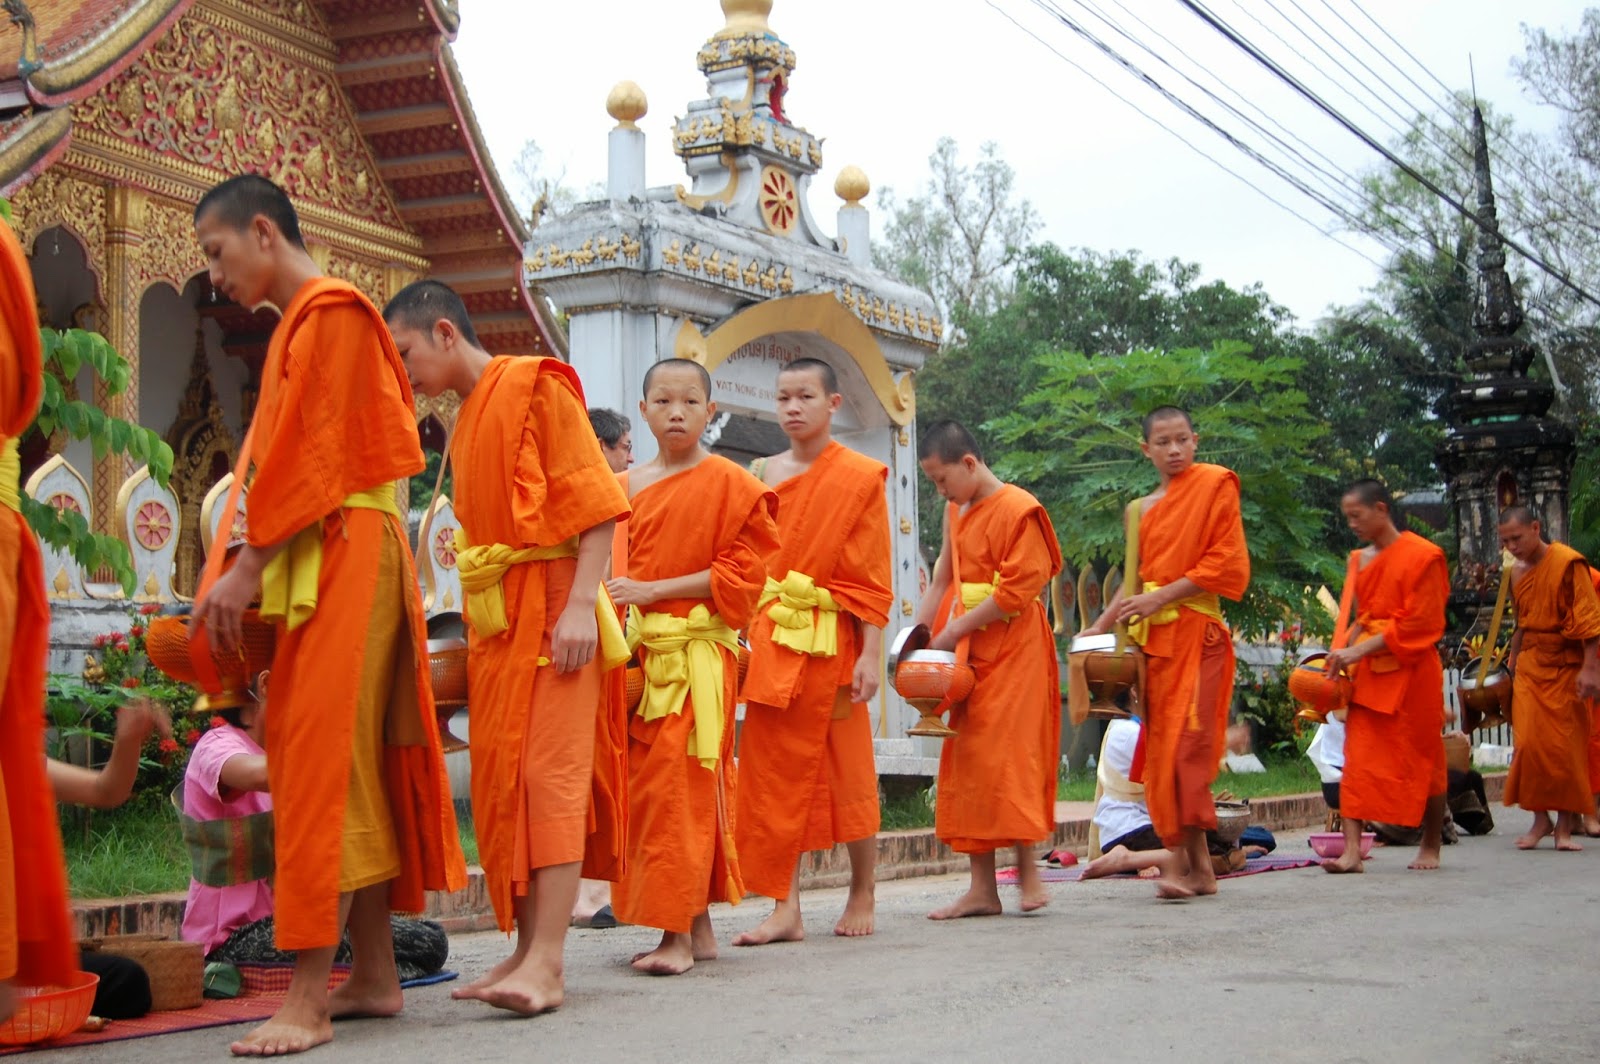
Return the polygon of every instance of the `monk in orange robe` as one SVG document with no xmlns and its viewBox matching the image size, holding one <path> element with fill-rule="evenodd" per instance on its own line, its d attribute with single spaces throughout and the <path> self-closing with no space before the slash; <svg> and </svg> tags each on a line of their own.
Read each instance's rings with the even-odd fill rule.
<svg viewBox="0 0 1600 1064">
<path fill-rule="evenodd" d="M 493 357 L 481 347 L 459 294 L 438 281 L 420 281 L 406 287 L 385 307 L 385 317 L 414 386 L 431 397 L 453 390 L 463 401 L 451 438 L 456 513 L 461 523 L 456 555 L 471 628 L 468 679 L 476 741 L 471 746 L 474 826 L 491 902 L 501 931 L 517 930 L 516 950 L 482 978 L 453 993 L 528 1016 L 559 1007 L 564 998 L 563 949 L 588 835 L 598 719 L 606 703 L 606 672 L 627 661 L 625 642 L 609 603 L 601 601 L 615 519 L 628 511 L 625 497 L 588 427 L 582 389 L 574 369 L 557 359 Z M 599 610 L 612 622 L 614 660 L 600 650 Z"/>
<path fill-rule="evenodd" d="M 1516 559 L 1513 575 L 1516 625 L 1507 659 L 1513 672 L 1512 709 L 1514 752 L 1502 802 L 1534 811 L 1531 830 L 1516 840 L 1518 849 L 1530 850 L 1553 831 L 1556 850 L 1575 851 L 1583 849 L 1572 837 L 1582 831 L 1582 817 L 1593 811 L 1594 793 L 1590 785 L 1588 760 L 1591 720 L 1588 700 L 1600 696 L 1600 602 L 1584 558 L 1566 544 L 1544 542 L 1541 522 L 1529 507 L 1518 505 L 1502 511 L 1498 527 L 1502 544 Z"/>
<path fill-rule="evenodd" d="M 10 227 L 0 218 L 0 1023 L 13 1014 L 13 981 L 29 986 L 64 985 L 78 968 L 66 898 L 66 878 L 54 799 L 46 775 L 44 748 L 44 699 L 50 620 L 42 560 L 37 541 L 20 511 L 20 467 L 18 440 L 33 420 L 42 394 L 42 358 L 34 288 L 27 259 Z"/>
<path fill-rule="evenodd" d="M 1159 474 L 1159 488 L 1130 507 L 1129 521 L 1138 520 L 1138 593 L 1125 597 L 1119 593 L 1090 632 L 1108 632 L 1114 623 L 1130 623 L 1130 638 L 1142 644 L 1148 667 L 1143 701 L 1146 714 L 1133 769 L 1138 782 L 1143 782 L 1152 823 L 1172 857 L 1157 884 L 1158 895 L 1172 899 L 1216 892 L 1217 884 L 1204 833 L 1218 826 L 1211 789 L 1223 751 L 1236 662 L 1232 638 L 1221 612 L 1220 599 L 1240 600 L 1249 584 L 1250 561 L 1242 523 L 1238 476 L 1223 467 L 1194 461 L 1199 440 L 1187 411 L 1168 405 L 1154 409 L 1142 421 L 1142 450 Z"/>
<path fill-rule="evenodd" d="M 801 853 L 845 843 L 851 861 L 851 886 L 836 935 L 870 935 L 874 926 L 874 872 L 880 813 L 870 715 L 866 703 L 877 693 L 882 673 L 882 629 L 893 597 L 886 466 L 839 444 L 831 435 L 832 416 L 843 401 L 832 366 L 807 357 L 787 364 L 777 378 L 777 410 L 791 449 L 762 461 L 757 474 L 777 492 L 780 548 L 767 558 L 768 584 L 749 633 L 751 660 L 743 692 L 746 708 L 739 748 L 740 781 L 736 839 L 747 889 L 776 899 L 775 911 L 761 925 L 734 938 L 735 946 L 801 940 L 804 936 L 799 900 L 799 860 Z"/>
<path fill-rule="evenodd" d="M 408 377 L 382 319 L 371 303 L 350 284 L 324 277 L 304 247 L 293 207 L 284 191 L 262 177 L 241 176 L 212 188 L 195 209 L 195 227 L 215 287 L 245 307 L 271 302 L 283 315 L 272 336 L 244 457 L 256 468 L 248 499 L 248 539 L 231 566 L 198 598 L 192 620 L 223 648 L 239 644 L 242 611 L 260 594 L 263 617 L 279 622 L 273 677 L 274 708 L 265 743 L 275 822 L 276 945 L 298 953 L 290 988 L 280 1012 L 231 1048 L 241 1056 L 300 1052 L 332 1039 L 331 1018 L 347 1015 L 394 1015 L 403 1007 L 389 928 L 389 911 L 421 911 L 426 890 L 456 890 L 465 885 L 465 868 L 440 750 L 420 594 L 393 483 L 424 469 Z M 326 983 L 342 926 L 348 925 L 355 956 L 349 981 L 330 995 Z"/>
<path fill-rule="evenodd" d="M 968 698 L 950 710 L 949 724 L 957 734 L 944 740 L 937 785 L 936 837 L 970 858 L 970 887 L 959 899 L 928 914 L 934 920 L 1001 914 L 1002 908 L 995 877 L 998 848 L 1015 846 L 1022 912 L 1043 908 L 1049 900 L 1033 858 L 1031 845 L 1052 836 L 1057 791 L 1061 718 L 1058 668 L 1054 640 L 1039 594 L 1063 564 L 1053 527 L 1040 502 L 1023 489 L 1001 482 L 984 462 L 978 442 L 962 424 L 946 420 L 930 427 L 919 442 L 919 464 L 947 504 L 942 550 L 914 620 L 935 630 L 930 649 L 956 652 L 964 645 L 977 682 Z"/>
<path fill-rule="evenodd" d="M 1442 732 L 1446 714 L 1443 696 L 1443 672 L 1437 646 L 1445 631 L 1449 580 L 1446 556 L 1436 545 L 1395 525 L 1392 499 L 1382 484 L 1369 478 L 1349 485 L 1340 502 L 1349 528 L 1368 546 L 1352 553 L 1357 567 L 1355 598 L 1359 609 L 1347 646 L 1330 649 L 1325 668 L 1351 677 L 1353 688 L 1346 724 L 1345 763 L 1339 792 L 1345 844 L 1342 856 L 1322 862 L 1329 873 L 1357 873 L 1365 870 L 1359 847 L 1365 820 L 1423 827 L 1422 839 L 1411 869 L 1430 870 L 1439 867 L 1441 835 L 1447 800 L 1447 767 Z"/>
<path fill-rule="evenodd" d="M 699 363 L 674 358 L 654 364 L 646 375 L 640 412 L 658 443 L 658 456 L 622 475 L 631 508 L 625 549 L 614 552 L 619 575 L 607 584 L 613 600 L 629 608 L 628 641 L 638 649 L 645 687 L 629 728 L 629 828 L 626 867 L 612 894 L 618 920 L 663 929 L 659 946 L 632 959 L 636 970 L 655 975 L 679 974 L 718 954 L 707 905 L 716 901 L 739 902 L 744 893 L 732 822 L 736 804 L 732 756 L 737 675 L 737 631 L 749 624 L 767 577 L 764 559 L 776 552 L 775 496 L 749 473 L 701 448 L 700 439 L 715 409 L 709 376 Z"/>
<path fill-rule="evenodd" d="M 1592 698 L 1588 700 L 1590 713 L 1590 737 L 1588 747 L 1588 761 L 1590 788 L 1594 801 L 1583 818 L 1583 830 L 1585 835 L 1592 838 L 1600 836 L 1600 802 L 1600 699 Z M 1597 595 L 1600 595 L 1600 571 L 1590 566 L 1589 575 Z"/>
</svg>

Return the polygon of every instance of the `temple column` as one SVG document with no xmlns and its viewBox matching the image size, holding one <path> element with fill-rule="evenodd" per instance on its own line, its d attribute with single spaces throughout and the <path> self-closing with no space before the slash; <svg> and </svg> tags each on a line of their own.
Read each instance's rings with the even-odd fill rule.
<svg viewBox="0 0 1600 1064">
<path fill-rule="evenodd" d="M 121 185 L 107 190 L 106 248 L 106 338 L 131 367 L 128 387 L 119 395 L 111 396 L 104 382 L 97 379 L 94 398 L 96 406 L 111 417 L 139 423 L 140 366 L 139 343 L 139 304 L 142 293 L 139 254 L 144 241 L 148 196 L 143 191 Z M 132 460 L 122 455 L 109 454 L 95 461 L 93 480 L 94 525 L 97 532 L 111 534 L 116 526 L 115 501 L 120 484 L 133 472 Z"/>
</svg>

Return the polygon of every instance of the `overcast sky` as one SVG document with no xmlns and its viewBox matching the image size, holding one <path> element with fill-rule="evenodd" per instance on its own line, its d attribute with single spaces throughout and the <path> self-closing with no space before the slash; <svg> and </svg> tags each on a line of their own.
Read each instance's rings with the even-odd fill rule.
<svg viewBox="0 0 1600 1064">
<path fill-rule="evenodd" d="M 902 196 L 919 193 L 928 176 L 927 157 L 940 135 L 955 137 L 969 160 L 990 140 L 1017 172 L 1017 190 L 1041 216 L 1040 239 L 1105 251 L 1133 249 L 1153 259 L 1180 258 L 1239 288 L 1257 282 L 1308 325 L 1331 304 L 1353 303 L 1377 277 L 1377 266 L 1275 205 L 1110 94 L 1107 85 L 1321 228 L 1334 228 L 1333 216 L 1131 78 L 1061 22 L 1026 0 L 775 0 L 770 26 L 799 56 L 785 108 L 791 121 L 826 139 L 823 169 L 811 188 L 812 211 L 832 229 L 834 176 L 847 163 L 863 167 L 877 190 L 890 185 Z M 724 22 L 716 0 L 612 0 L 606 3 L 528 3 L 524 0 L 462 0 L 457 55 L 479 120 L 505 181 L 514 184 L 513 162 L 529 138 L 544 150 L 548 174 L 580 188 L 605 179 L 608 89 L 619 79 L 636 80 L 648 95 L 649 184 L 670 185 L 686 180 L 666 131 L 705 90 L 694 53 Z M 1586 5 L 1568 0 L 1209 0 L 1210 8 L 1386 143 L 1394 133 L 1340 90 L 1346 86 L 1391 123 L 1402 123 L 1360 88 L 1363 82 L 1404 110 L 1404 104 L 1341 47 L 1347 46 L 1395 89 L 1420 106 L 1424 94 L 1381 57 L 1389 56 L 1435 97 L 1444 91 L 1382 34 L 1366 13 L 1445 83 L 1466 88 L 1472 59 L 1479 95 L 1532 129 L 1552 130 L 1557 116 L 1522 96 L 1509 65 L 1523 50 L 1520 22 L 1573 33 Z M 1087 0 L 1220 95 L 1225 91 L 1180 57 L 1179 48 L 1352 174 L 1379 163 L 1375 154 L 1258 68 L 1173 0 Z M 1182 96 L 1205 102 L 1180 76 L 1099 22 L 1076 0 L 1057 0 L 1061 8 Z M 1381 260 L 1383 248 L 1347 233 L 1341 238 Z M 1228 129 L 1247 135 L 1243 121 L 1227 116 Z M 1339 80 L 1331 84 L 1309 61 Z"/>
</svg>

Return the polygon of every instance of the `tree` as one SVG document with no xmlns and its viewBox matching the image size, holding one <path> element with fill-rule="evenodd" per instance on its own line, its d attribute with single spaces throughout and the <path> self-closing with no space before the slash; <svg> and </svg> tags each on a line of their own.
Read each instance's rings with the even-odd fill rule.
<svg viewBox="0 0 1600 1064">
<path fill-rule="evenodd" d="M 1015 174 L 992 142 L 982 146 L 978 162 L 971 166 L 962 165 L 956 141 L 943 136 L 928 159 L 931 173 L 923 195 L 899 202 L 890 188 L 880 191 L 878 203 L 887 220 L 882 237 L 874 245 L 874 264 L 927 293 L 938 305 L 942 318 L 952 326 L 946 333 L 946 343 L 955 342 L 969 317 L 987 315 L 1005 304 L 1011 295 L 1013 267 L 1041 223 L 1028 201 L 1013 202 Z"/>
<path fill-rule="evenodd" d="M 1158 476 L 1141 452 L 1140 414 L 1157 405 L 1174 404 L 1192 411 L 1201 441 L 1199 460 L 1228 465 L 1241 479 L 1243 517 L 1254 563 L 1250 588 L 1241 606 L 1229 608 L 1229 622 L 1246 637 L 1267 635 L 1294 621 L 1315 628 L 1328 619 L 1312 595 L 1318 584 L 1337 583 L 1341 568 L 1325 543 L 1323 514 L 1311 502 L 1316 487 L 1331 484 L 1331 472 L 1317 460 L 1317 448 L 1326 430 L 1295 381 L 1302 362 L 1288 355 L 1258 355 L 1246 344 L 1222 341 L 1204 349 L 1134 350 L 1109 358 L 1062 351 L 1037 358 L 1042 377 L 1016 410 L 990 422 L 1002 448 L 995 459 L 997 471 L 1034 491 L 1050 514 L 1066 556 L 1079 565 L 1123 558 L 1125 504 L 1155 488 Z"/>
</svg>

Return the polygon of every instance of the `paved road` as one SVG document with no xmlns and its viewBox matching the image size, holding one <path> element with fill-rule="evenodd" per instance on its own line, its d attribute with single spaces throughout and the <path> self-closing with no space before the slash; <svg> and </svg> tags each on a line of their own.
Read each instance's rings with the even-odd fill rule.
<svg viewBox="0 0 1600 1064">
<path fill-rule="evenodd" d="M 734 950 L 680 978 L 636 976 L 624 960 L 653 942 L 653 933 L 638 928 L 574 932 L 569 949 L 568 1004 L 556 1014 L 525 1021 L 448 999 L 449 984 L 409 992 L 403 1018 L 339 1024 L 335 1047 L 316 1050 L 310 1059 L 391 1064 L 401 1061 L 730 1061 L 1123 1061 L 1424 1062 L 1525 1064 L 1600 1060 L 1600 1025 L 1594 1019 L 1600 952 L 1600 841 L 1583 854 L 1517 853 L 1510 838 L 1525 814 L 1496 810 L 1502 833 L 1445 849 L 1445 869 L 1435 874 L 1408 873 L 1405 851 L 1380 851 L 1364 877 L 1333 877 L 1311 868 L 1224 881 L 1222 896 L 1186 903 L 1157 903 L 1146 884 L 1125 882 L 1055 884 L 1052 905 L 1038 915 L 1018 916 L 1012 888 L 1005 917 L 932 924 L 925 911 L 960 892 L 962 875 L 881 884 L 878 935 L 851 942 L 826 934 L 842 903 L 842 891 L 811 892 L 804 898 L 817 937 L 803 944 Z M 154 1064 L 223 1058 L 236 1026 L 70 1052 L 74 1064 Z M 501 936 L 480 933 L 454 939 L 451 966 L 470 978 L 501 955 Z M 764 902 L 713 913 L 722 941 L 764 915 Z M 1281 852 L 1302 852 L 1303 834 L 1283 835 Z M 68 1054 L 40 1054 L 41 1064 Z"/>
</svg>

